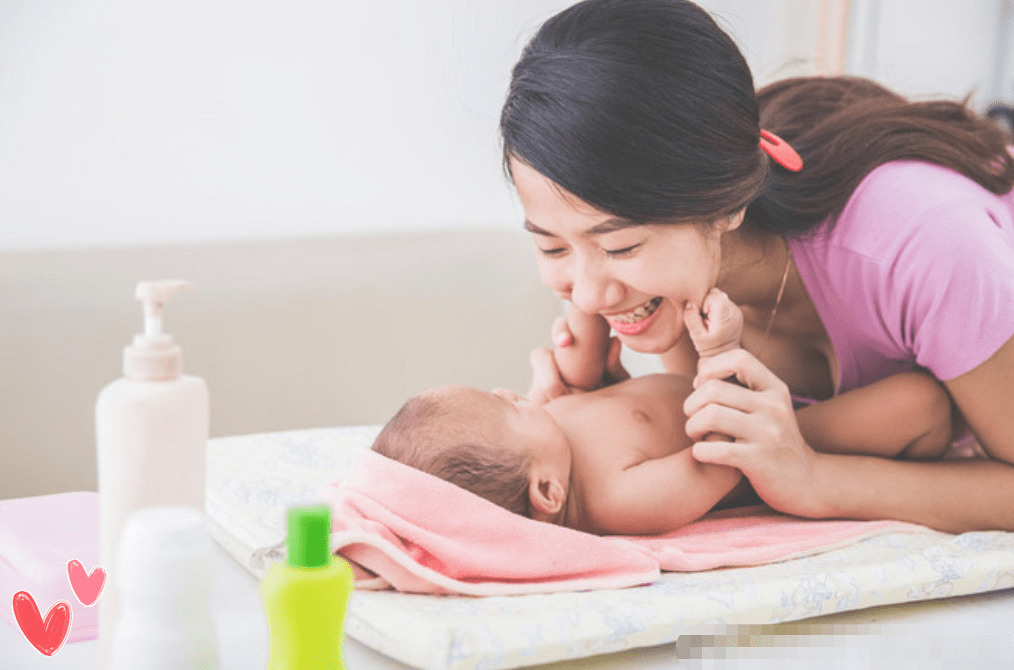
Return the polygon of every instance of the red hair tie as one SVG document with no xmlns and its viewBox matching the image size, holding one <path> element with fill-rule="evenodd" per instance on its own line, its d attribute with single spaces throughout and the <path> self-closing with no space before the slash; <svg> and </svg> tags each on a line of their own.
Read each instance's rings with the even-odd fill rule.
<svg viewBox="0 0 1014 670">
<path fill-rule="evenodd" d="M 786 142 L 781 138 L 771 132 L 761 129 L 760 132 L 761 137 L 759 144 L 776 163 L 789 170 L 795 172 L 801 171 L 803 165 L 803 161 L 797 152 Z"/>
</svg>

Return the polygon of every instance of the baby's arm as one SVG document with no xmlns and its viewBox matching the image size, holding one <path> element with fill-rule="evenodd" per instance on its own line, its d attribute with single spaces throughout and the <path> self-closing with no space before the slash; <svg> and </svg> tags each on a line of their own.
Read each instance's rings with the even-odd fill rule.
<svg viewBox="0 0 1014 670">
<path fill-rule="evenodd" d="M 952 440 L 952 421 L 953 405 L 944 387 L 932 375 L 922 372 L 906 372 L 896 374 L 859 389 L 852 390 L 796 412 L 801 433 L 808 444 L 817 451 L 828 453 L 862 454 L 890 458 L 900 457 L 910 460 L 931 460 L 939 458 L 948 448 Z"/>
<path fill-rule="evenodd" d="M 645 460 L 624 469 L 611 471 L 592 486 L 586 495 L 585 508 L 591 527 L 585 530 L 604 535 L 655 535 L 673 531 L 698 519 L 709 511 L 731 491 L 742 480 L 742 473 L 736 468 L 700 463 L 693 458 L 691 449 L 687 448 L 663 458 Z"/>
<path fill-rule="evenodd" d="M 606 365 L 607 351 L 610 345 L 609 332 L 610 328 L 604 318 L 596 314 L 588 315 L 571 306 L 568 310 L 566 318 L 572 339 L 567 346 L 557 347 L 554 352 L 556 364 L 562 380 L 567 386 L 586 391 L 594 390 L 601 385 Z"/>
<path fill-rule="evenodd" d="M 700 308 L 688 303 L 684 315 L 684 321 L 698 356 L 698 365 L 708 358 L 733 349 L 739 348 L 744 321 L 741 309 L 722 291 L 713 287 L 706 296 Z M 703 441 L 729 441 L 730 437 L 717 433 L 708 433 L 703 437 Z M 729 381 L 739 383 L 733 376 Z"/>
</svg>

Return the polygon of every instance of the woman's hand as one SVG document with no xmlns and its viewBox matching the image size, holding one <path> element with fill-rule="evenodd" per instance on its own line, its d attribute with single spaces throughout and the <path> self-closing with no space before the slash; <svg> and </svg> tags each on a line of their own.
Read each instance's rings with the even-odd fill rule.
<svg viewBox="0 0 1014 670">
<path fill-rule="evenodd" d="M 750 353 L 742 349 L 734 349 L 701 361 L 694 383 L 696 390 L 685 399 L 684 408 L 687 417 L 686 432 L 695 442 L 692 453 L 697 461 L 735 467 L 742 471 L 760 497 L 773 508 L 785 513 L 814 518 L 827 516 L 820 499 L 819 461 L 823 456 L 812 450 L 803 440 L 793 409 L 788 387 Z M 709 433 L 718 433 L 732 437 L 734 441 L 700 441 Z M 723 380 L 734 375 L 745 387 Z"/>
</svg>

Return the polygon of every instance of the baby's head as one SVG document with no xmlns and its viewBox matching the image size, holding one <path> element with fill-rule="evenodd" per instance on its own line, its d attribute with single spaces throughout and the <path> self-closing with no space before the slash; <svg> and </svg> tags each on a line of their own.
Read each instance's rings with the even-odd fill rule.
<svg viewBox="0 0 1014 670">
<path fill-rule="evenodd" d="M 538 520 L 562 523 L 568 494 L 571 463 L 570 446 L 563 431 L 547 411 L 510 391 L 499 389 L 489 392 L 465 386 L 454 385 L 434 388 L 410 398 L 380 432 L 371 448 L 380 454 L 443 479 L 518 514 Z"/>
</svg>

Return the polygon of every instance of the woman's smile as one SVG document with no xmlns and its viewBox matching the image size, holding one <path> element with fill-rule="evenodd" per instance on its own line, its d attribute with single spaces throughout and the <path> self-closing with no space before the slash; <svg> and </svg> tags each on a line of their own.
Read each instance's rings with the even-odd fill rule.
<svg viewBox="0 0 1014 670">
<path fill-rule="evenodd" d="M 659 296 L 636 308 L 622 313 L 608 314 L 603 315 L 614 330 L 621 334 L 631 336 L 640 334 L 647 330 L 654 321 L 654 317 L 662 301 L 663 297 Z"/>
</svg>

